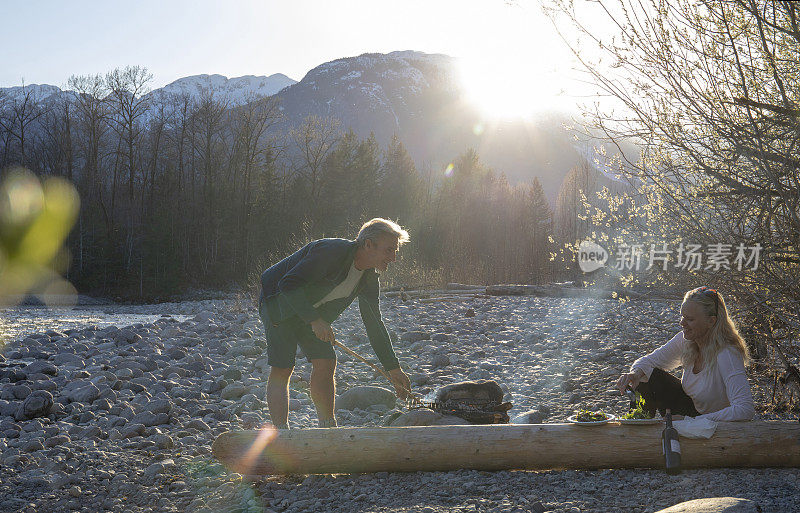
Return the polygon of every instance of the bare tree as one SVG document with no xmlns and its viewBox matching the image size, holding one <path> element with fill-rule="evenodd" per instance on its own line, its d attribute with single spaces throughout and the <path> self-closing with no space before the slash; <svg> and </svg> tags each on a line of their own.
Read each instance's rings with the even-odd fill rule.
<svg viewBox="0 0 800 513">
<path fill-rule="evenodd" d="M 331 118 L 325 118 L 311 115 L 305 118 L 302 124 L 291 131 L 290 136 L 295 154 L 294 165 L 294 171 L 304 178 L 309 187 L 312 206 L 316 205 L 320 198 L 323 164 L 330 153 L 341 137 L 341 133 L 338 120 Z"/>
<path fill-rule="evenodd" d="M 107 87 L 110 91 L 111 125 L 126 148 L 128 179 L 128 203 L 131 208 L 134 204 L 134 184 L 137 167 L 136 156 L 136 148 L 141 139 L 143 130 L 142 121 L 147 111 L 149 100 L 147 95 L 149 91 L 148 84 L 152 79 L 152 74 L 145 68 L 138 66 L 130 66 L 123 69 L 117 68 L 106 75 Z"/>
<path fill-rule="evenodd" d="M 576 52 L 602 91 L 622 105 L 613 113 L 599 107 L 591 112 L 595 125 L 615 144 L 632 139 L 643 149 L 641 160 L 627 162 L 627 173 L 641 182 L 639 208 L 627 213 L 630 238 L 731 245 L 730 263 L 722 268 L 703 267 L 686 279 L 708 283 L 727 291 L 754 315 L 751 320 L 767 339 L 793 344 L 800 321 L 800 160 L 797 156 L 800 139 L 800 5 L 790 1 L 741 0 L 697 2 L 685 0 L 668 1 L 597 1 L 584 13 L 570 2 L 555 2 L 557 24 L 565 17 L 585 40 L 597 42 L 609 67 Z M 762 249 L 757 267 L 736 265 L 737 248 L 755 248 L 758 243 Z M 615 29 L 612 34 L 600 34 L 585 23 L 588 17 L 604 16 Z M 682 279 L 680 273 L 670 272 L 659 277 L 671 283 Z"/>
<path fill-rule="evenodd" d="M 24 167 L 29 166 L 28 155 L 30 140 L 29 128 L 49 111 L 47 106 L 42 103 L 35 88 L 23 85 L 20 91 L 12 98 L 6 98 L 1 107 L 5 114 L 0 114 L 0 127 L 7 134 L 6 150 L 8 151 L 11 140 L 16 140 L 18 148 L 18 163 Z"/>
</svg>

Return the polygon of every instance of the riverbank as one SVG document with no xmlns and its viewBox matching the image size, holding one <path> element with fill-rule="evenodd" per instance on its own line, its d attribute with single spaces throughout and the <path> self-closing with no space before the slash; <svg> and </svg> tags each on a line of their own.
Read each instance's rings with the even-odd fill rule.
<svg viewBox="0 0 800 513">
<path fill-rule="evenodd" d="M 385 473 L 364 475 L 276 476 L 251 484 L 228 472 L 210 457 L 211 441 L 224 430 L 255 427 L 268 420 L 264 397 L 267 368 L 262 327 L 252 306 L 229 300 L 153 305 L 112 305 L 105 315 L 153 315 L 159 318 L 125 327 L 60 324 L 39 317 L 36 331 L 7 342 L 0 379 L 0 458 L 5 475 L 0 484 L 0 511 L 363 511 L 435 513 L 449 511 L 535 511 L 539 502 L 546 511 L 649 512 L 692 498 L 730 495 L 756 500 L 765 511 L 800 511 L 797 472 L 783 469 L 693 470 L 672 478 L 659 470 L 605 470 L 601 471 Z M 677 331 L 677 301 L 618 301 L 592 298 L 494 297 L 477 295 L 430 302 L 389 297 L 382 300 L 383 315 L 395 341 L 397 353 L 417 392 L 425 395 L 448 383 L 470 379 L 495 379 L 514 405 L 511 415 L 534 409 L 545 422 L 560 422 L 580 407 L 620 413 L 628 404 L 612 387 L 620 373 L 639 355 L 660 345 Z M 311 366 L 300 357 L 291 385 L 291 424 L 298 429 L 317 425 L 307 389 Z M 362 355 L 373 357 L 355 304 L 333 325 L 339 339 Z M 365 365 L 340 355 L 336 382 L 340 392 L 357 385 L 388 386 Z M 342 426 L 380 426 L 395 412 L 384 405 L 336 413 Z M 54 402 L 51 415 L 31 420 L 14 420 L 21 404 L 36 390 L 50 393 Z M 754 375 L 750 377 L 760 418 L 781 418 L 763 407 L 769 404 L 772 383 Z"/>
</svg>

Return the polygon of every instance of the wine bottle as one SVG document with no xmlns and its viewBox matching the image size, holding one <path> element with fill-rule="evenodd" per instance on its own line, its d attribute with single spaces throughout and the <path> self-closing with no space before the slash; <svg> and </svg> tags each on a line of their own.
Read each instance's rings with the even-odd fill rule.
<svg viewBox="0 0 800 513">
<path fill-rule="evenodd" d="M 677 431 L 672 424 L 672 417 L 670 409 L 666 409 L 665 416 L 665 427 L 662 433 L 662 450 L 665 457 L 666 473 L 672 475 L 677 474 L 681 472 L 681 450 Z"/>
</svg>

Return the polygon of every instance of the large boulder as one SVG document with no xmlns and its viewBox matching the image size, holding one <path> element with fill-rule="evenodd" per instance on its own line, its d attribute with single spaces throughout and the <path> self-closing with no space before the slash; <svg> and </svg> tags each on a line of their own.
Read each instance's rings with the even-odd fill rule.
<svg viewBox="0 0 800 513">
<path fill-rule="evenodd" d="M 396 398 L 395 393 L 385 388 L 373 386 L 356 386 L 339 395 L 336 401 L 336 405 L 337 409 L 351 410 L 358 409 L 365 410 L 372 406 L 381 405 L 391 408 L 395 407 Z"/>
<path fill-rule="evenodd" d="M 685 502 L 660 510 L 655 513 L 760 513 L 761 510 L 757 503 L 746 499 L 730 497 L 717 497 L 715 498 L 706 498 L 693 500 Z"/>
<path fill-rule="evenodd" d="M 36 390 L 29 394 L 18 408 L 15 416 L 16 420 L 29 420 L 38 417 L 48 416 L 54 404 L 52 393 L 44 390 Z"/>
</svg>

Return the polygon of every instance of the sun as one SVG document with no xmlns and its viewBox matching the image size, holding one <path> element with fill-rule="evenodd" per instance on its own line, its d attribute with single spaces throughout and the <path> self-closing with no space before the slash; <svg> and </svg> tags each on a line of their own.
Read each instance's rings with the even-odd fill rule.
<svg viewBox="0 0 800 513">
<path fill-rule="evenodd" d="M 564 89 L 565 77 L 556 68 L 538 60 L 528 60 L 509 53 L 463 57 L 458 60 L 460 78 L 466 99 L 477 108 L 488 118 L 503 119 L 526 118 L 542 112 L 568 110 L 571 102 Z"/>
</svg>

